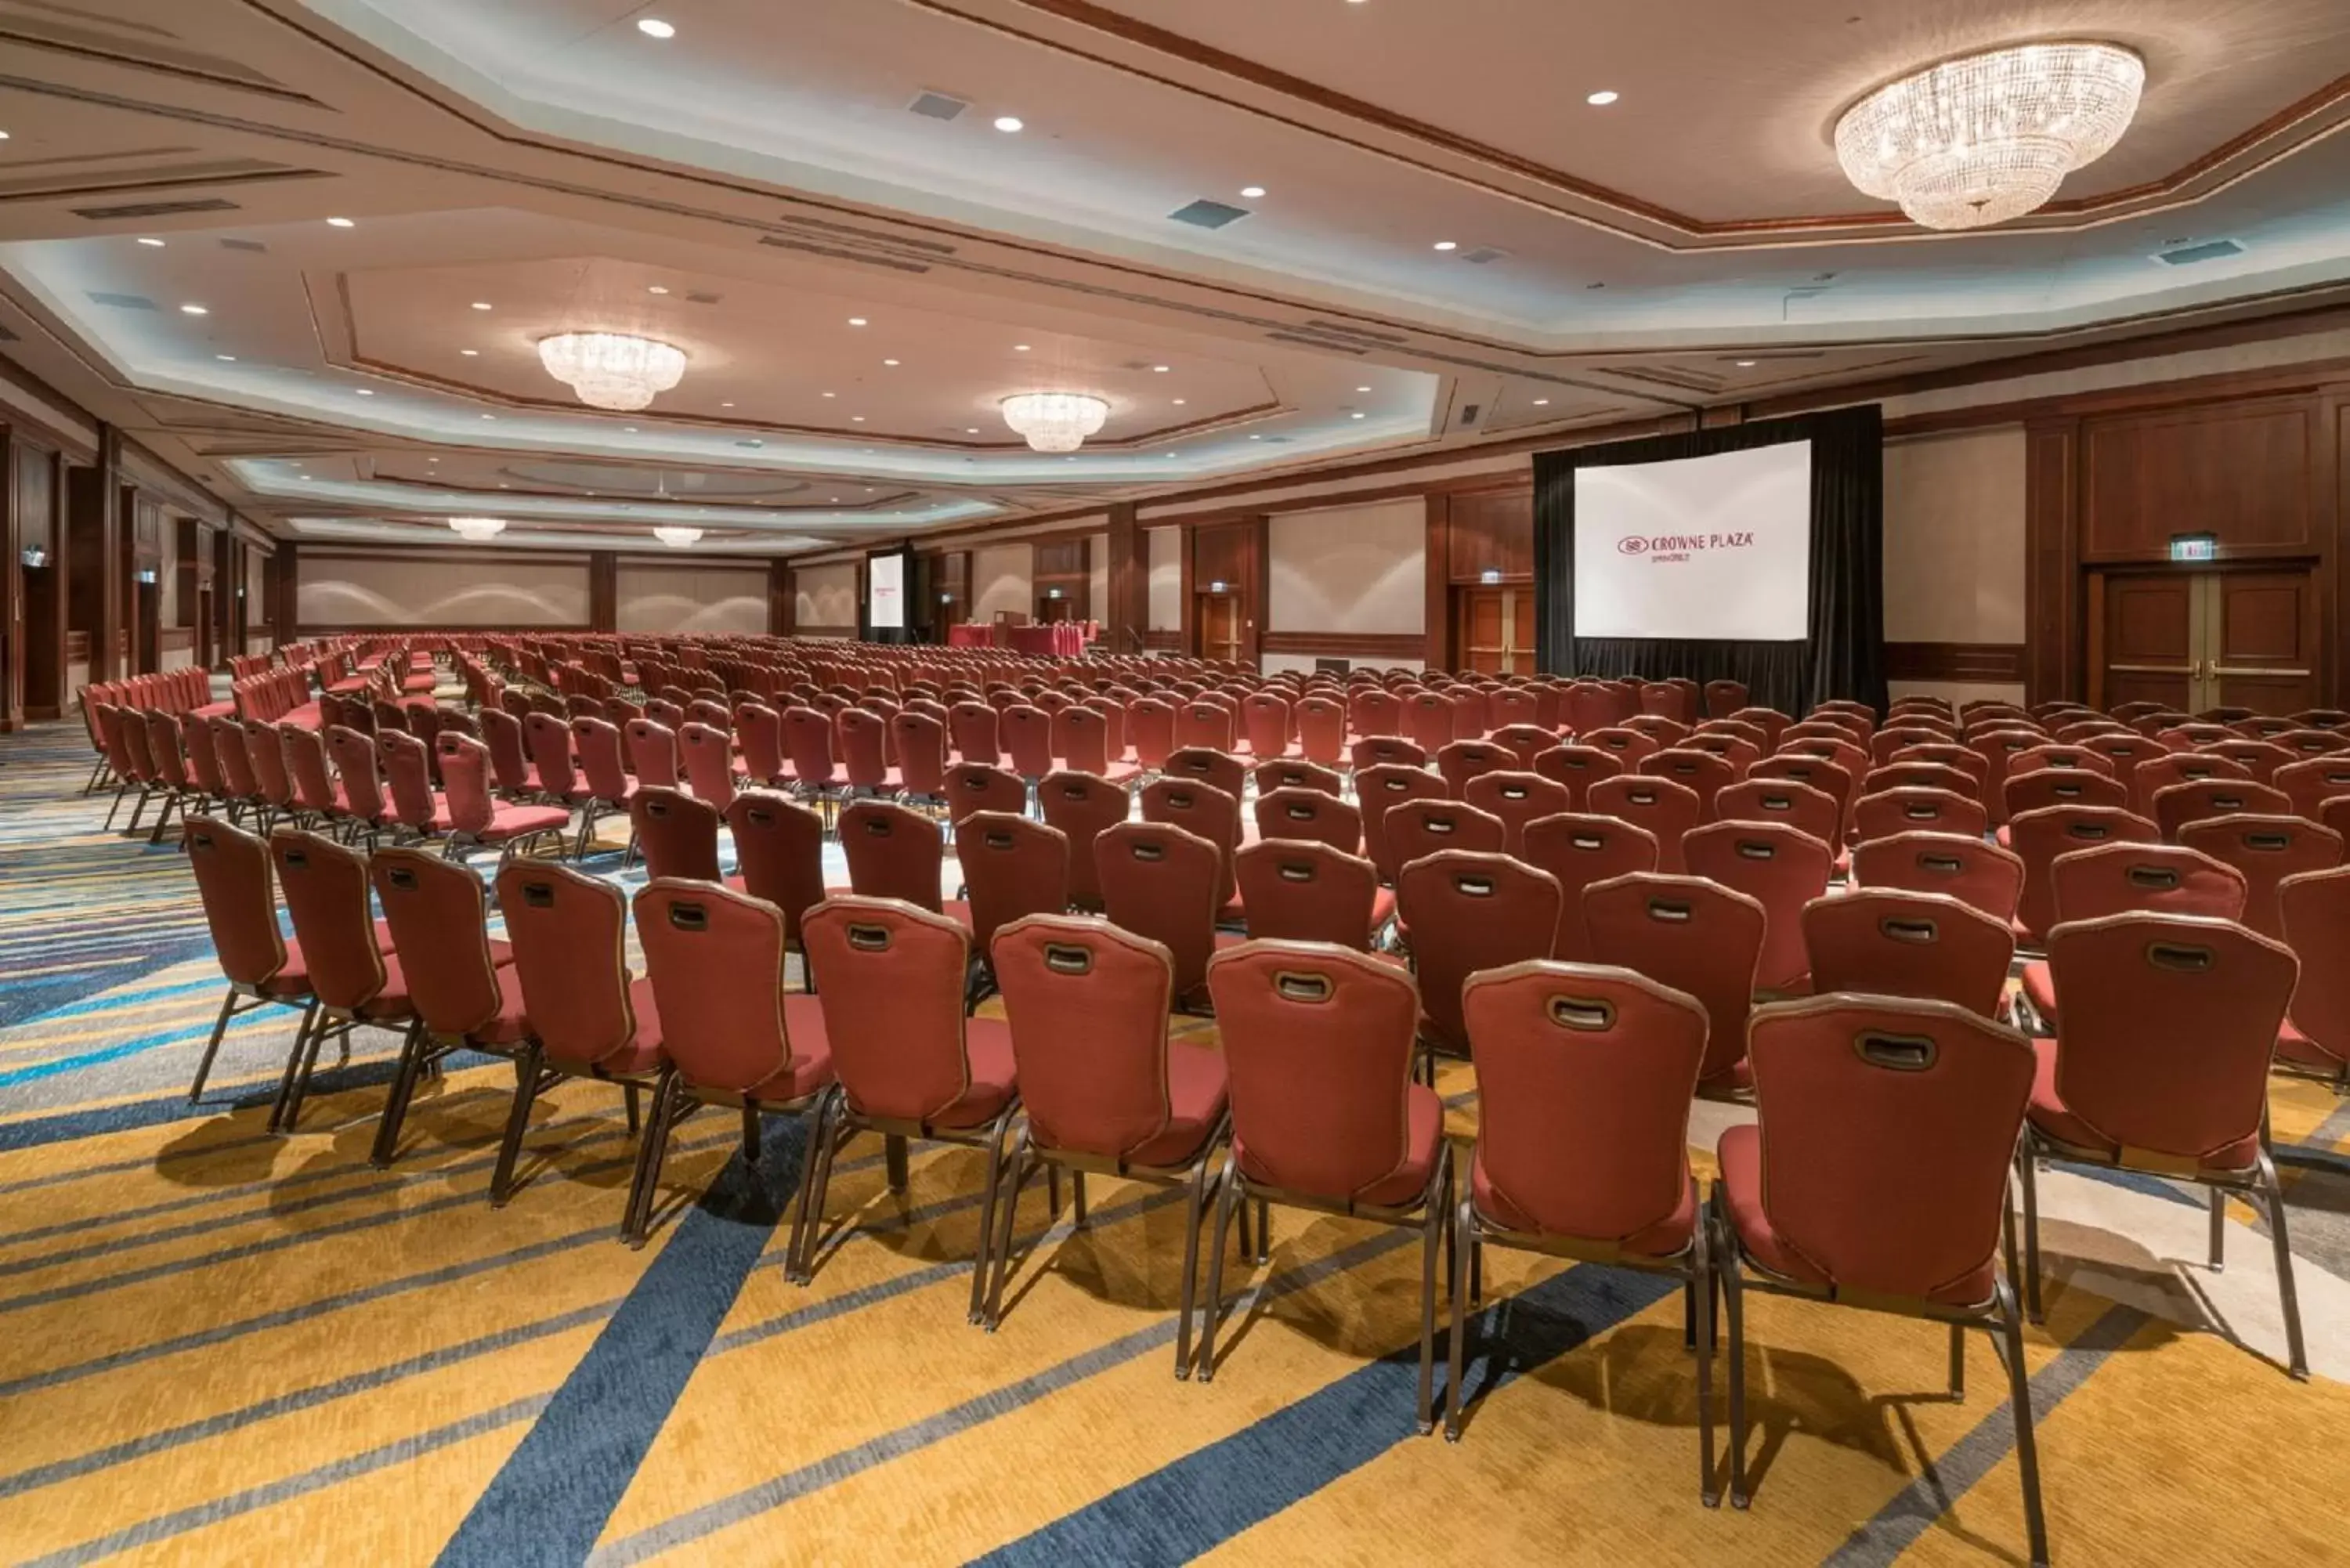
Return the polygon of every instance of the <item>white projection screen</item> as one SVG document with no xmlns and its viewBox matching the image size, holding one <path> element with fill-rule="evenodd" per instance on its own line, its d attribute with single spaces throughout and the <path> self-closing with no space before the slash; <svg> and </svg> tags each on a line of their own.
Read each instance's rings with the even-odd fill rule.
<svg viewBox="0 0 2350 1568">
<path fill-rule="evenodd" d="M 1574 634 L 1576 638 L 1797 641 L 1809 636 L 1813 443 L 1800 441 L 1672 461 L 1578 468 L 1574 474 Z"/>
<path fill-rule="evenodd" d="M 868 563 L 868 628 L 876 630 L 902 630 L 906 628 L 905 572 L 907 557 L 903 553 L 869 556 Z"/>
</svg>

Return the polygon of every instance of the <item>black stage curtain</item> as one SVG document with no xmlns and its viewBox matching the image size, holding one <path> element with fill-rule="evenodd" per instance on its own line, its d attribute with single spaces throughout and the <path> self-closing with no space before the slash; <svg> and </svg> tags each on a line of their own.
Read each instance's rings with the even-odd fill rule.
<svg viewBox="0 0 2350 1568">
<path fill-rule="evenodd" d="M 1737 680 L 1748 688 L 1752 701 L 1799 716 L 1821 701 L 1850 698 L 1881 710 L 1887 705 L 1883 627 L 1883 428 L 1881 408 L 1874 405 L 1539 454 L 1534 457 L 1534 575 L 1542 597 L 1536 660 L 1544 673 L 1648 679 Z M 1809 636 L 1799 642 L 1575 638 L 1574 625 L 1575 472 L 1578 468 L 1683 459 L 1804 439 L 1814 442 Z"/>
</svg>

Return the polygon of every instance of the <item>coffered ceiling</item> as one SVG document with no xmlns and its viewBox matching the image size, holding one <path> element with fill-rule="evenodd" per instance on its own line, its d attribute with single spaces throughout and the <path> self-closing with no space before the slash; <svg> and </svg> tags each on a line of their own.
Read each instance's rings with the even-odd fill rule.
<svg viewBox="0 0 2350 1568">
<path fill-rule="evenodd" d="M 26 367 L 192 471 L 268 526 L 352 536 L 427 536 L 452 512 L 509 514 L 544 537 L 640 536 L 652 522 L 691 520 L 733 549 L 795 550 L 1294 471 L 1345 458 L 1691 416 L 1699 410 L 2336 301 L 2350 285 L 2350 14 L 2335 0 L 0 0 L 0 327 Z M 2137 48 L 2149 70 L 2138 123 L 2042 213 L 1990 232 L 1929 234 L 1845 183 L 1830 142 L 1835 114 L 1877 83 L 1956 51 L 2026 39 L 2091 36 Z M 630 331 L 676 344 L 690 358 L 683 382 L 634 415 L 587 410 L 539 365 L 536 340 L 562 329 Z M 1003 426 L 1002 399 L 1039 389 L 1088 391 L 1110 403 L 1107 426 L 1070 458 L 1033 453 Z"/>
</svg>

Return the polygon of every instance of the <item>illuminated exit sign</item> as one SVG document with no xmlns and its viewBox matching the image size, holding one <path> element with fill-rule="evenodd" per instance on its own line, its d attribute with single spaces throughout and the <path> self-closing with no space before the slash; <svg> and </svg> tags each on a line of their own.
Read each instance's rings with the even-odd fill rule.
<svg viewBox="0 0 2350 1568">
<path fill-rule="evenodd" d="M 2216 560 L 2218 556 L 2218 541 L 2215 534 L 2174 535 L 2169 540 L 2169 558 L 2174 562 L 2207 562 Z"/>
</svg>

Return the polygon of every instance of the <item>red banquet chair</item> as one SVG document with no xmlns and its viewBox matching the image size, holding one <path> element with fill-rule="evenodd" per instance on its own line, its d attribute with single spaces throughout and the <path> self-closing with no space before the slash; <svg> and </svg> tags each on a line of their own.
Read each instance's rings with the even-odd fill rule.
<svg viewBox="0 0 2350 1568">
<path fill-rule="evenodd" d="M 1251 772 L 1259 798 L 1275 790 L 1286 788 L 1312 790 L 1336 801 L 1345 798 L 1345 776 L 1337 771 L 1301 758 L 1275 759 L 1258 763 Z"/>
<path fill-rule="evenodd" d="M 1449 797 L 1441 781 L 1423 767 L 1393 763 L 1358 766 L 1355 778 L 1357 800 L 1361 812 L 1365 851 L 1379 872 L 1382 881 L 1391 885 L 1400 867 L 1387 834 L 1387 814 L 1392 808 L 1414 801 L 1443 801 Z"/>
<path fill-rule="evenodd" d="M 2285 938 L 2300 961 L 2300 973 L 2285 1025 L 2277 1043 L 2276 1064 L 2288 1070 L 2332 1078 L 2336 1095 L 2350 1094 L 2350 967 L 2340 961 L 2350 950 L 2350 866 L 2290 877 L 2279 890 Z"/>
<path fill-rule="evenodd" d="M 2284 1205 L 2267 1143 L 2268 1073 L 2299 975 L 2293 950 L 2233 923 L 2177 915 L 2128 914 L 2061 925 L 2049 938 L 2049 961 L 2064 1006 L 2054 1040 L 2041 1040 L 2024 1141 L 2012 1152 L 2022 1191 L 2026 1302 L 2035 1322 L 2042 1314 L 2035 1172 L 2042 1162 L 2068 1163 L 2191 1181 L 2211 1191 L 2210 1264 L 2221 1266 L 2228 1194 L 2254 1204 L 2268 1220 L 2278 1275 L 2290 1376 L 2308 1377 Z"/>
<path fill-rule="evenodd" d="M 2279 892 L 2284 879 L 2305 873 L 2331 869 L 2343 862 L 2344 840 L 2339 833 L 2295 815 L 2246 814 L 2202 819 L 2185 826 L 2178 837 L 2180 846 L 2203 852 L 2240 871 L 2247 886 L 2241 922 L 2259 934 L 2282 941 L 2285 937 Z"/>
<path fill-rule="evenodd" d="M 1603 779 L 1614 777 L 1627 771 L 1627 765 L 1620 756 L 1605 749 L 1584 744 L 1555 745 L 1537 753 L 1530 766 L 1533 772 L 1567 786 L 1570 812 L 1588 812 L 1588 791 Z"/>
<path fill-rule="evenodd" d="M 623 1220 L 623 1240 L 641 1248 L 653 1223 L 667 1147 L 677 1125 L 706 1105 L 740 1110 L 744 1159 L 754 1166 L 762 1160 L 762 1118 L 808 1112 L 835 1080 L 824 1012 L 816 996 L 785 993 L 784 920 L 775 907 L 714 884 L 655 878 L 635 895 L 632 909 L 668 1064 L 660 1073 L 654 1100 L 644 1129 Z M 818 1163 L 813 1137 L 803 1163 L 795 1217 L 785 1253 L 786 1274 L 796 1280 L 812 1244 L 815 1217 L 809 1183 Z"/>
<path fill-rule="evenodd" d="M 816 975 L 836 1084 L 816 1104 L 805 1212 L 809 1217 L 794 1275 L 804 1285 L 812 1279 L 817 1231 L 823 1223 L 832 1168 L 838 1149 L 858 1132 L 879 1133 L 889 1143 L 889 1189 L 905 1191 L 904 1147 L 912 1140 L 982 1148 L 988 1154 L 969 1308 L 971 1322 L 983 1322 L 995 1216 L 1011 1131 L 1020 1103 L 1010 1030 L 1003 1021 L 966 1016 L 963 989 L 972 961 L 967 926 L 900 900 L 852 896 L 828 899 L 808 914 L 802 929 Z"/>
<path fill-rule="evenodd" d="M 753 789 L 738 793 L 724 816 L 737 852 L 738 874 L 733 884 L 747 895 L 775 906 L 784 918 L 785 953 L 804 953 L 799 929 L 806 912 L 827 897 L 823 857 L 824 824 L 819 815 L 778 791 Z M 814 981 L 803 961 L 804 990 Z"/>
<path fill-rule="evenodd" d="M 1232 923 L 1242 918 L 1232 865 L 1242 836 L 1238 794 L 1176 775 L 1172 771 L 1141 791 L 1140 813 L 1143 822 L 1174 825 L 1217 846 L 1222 865 L 1217 904 L 1219 923 Z"/>
<path fill-rule="evenodd" d="M 2211 778 L 2191 781 L 2158 789 L 2153 798 L 2153 814 L 2165 840 L 2176 842 L 2188 826 L 2216 817 L 2238 815 L 2292 815 L 2293 802 L 2282 790 L 2248 781 Z"/>
<path fill-rule="evenodd" d="M 1399 922 L 1411 935 L 1411 964 L 1419 983 L 1422 1012 L 1419 1036 L 1423 1077 L 1431 1086 L 1435 1083 L 1437 1054 L 1468 1057 L 1471 1046 L 1461 1011 L 1462 988 L 1473 973 L 1551 956 L 1563 914 L 1563 893 L 1550 875 L 1503 854 L 1447 848 L 1406 864 L 1396 888 Z"/>
<path fill-rule="evenodd" d="M 1948 895 L 1877 889 L 1813 899 L 1803 910 L 1800 928 L 1810 967 L 1812 991 L 1820 994 L 1847 992 L 1949 1002 L 1988 1018 L 1998 1019 L 2016 943 L 2010 925 Z"/>
<path fill-rule="evenodd" d="M 1048 775 L 1038 784 L 1038 801 L 1045 823 L 1064 835 L 1069 845 L 1069 902 L 1081 910 L 1098 912 L 1104 905 L 1094 846 L 1102 832 L 1129 818 L 1133 799 L 1124 787 L 1095 775 L 1062 771 Z M 999 804 L 989 808 L 1018 814 L 1019 803 L 1014 801 L 1008 808 Z"/>
<path fill-rule="evenodd" d="M 1117 926 L 1166 947 L 1173 965 L 1173 994 L 1177 1007 L 1188 1009 L 1201 1000 L 1209 961 L 1217 948 L 1237 944 L 1242 938 L 1217 930 L 1220 888 L 1226 858 L 1215 844 L 1178 826 L 1123 821 L 1099 833 L 1094 843 L 1097 878 L 1108 919 Z"/>
<path fill-rule="evenodd" d="M 1032 915 L 1061 915 L 1069 906 L 1070 843 L 1066 836 L 1050 826 L 1009 814 L 980 813 L 966 816 L 955 828 L 954 844 L 959 868 L 967 887 L 973 951 L 990 985 L 994 981 L 986 961 L 995 935 L 1003 927 Z"/>
<path fill-rule="evenodd" d="M 1367 952 L 1393 913 L 1395 895 L 1379 885 L 1377 872 L 1368 860 L 1319 841 L 1274 838 L 1246 846 L 1235 858 L 1236 877 L 1250 936 L 1253 939 L 1326 942 Z"/>
<path fill-rule="evenodd" d="M 1505 828 L 1504 852 L 1522 856 L 1525 826 L 1539 818 L 1570 811 L 1573 794 L 1566 785 L 1533 773 L 1512 770 L 1482 773 L 1469 780 L 1462 797 L 1466 805 L 1501 819 Z"/>
<path fill-rule="evenodd" d="M 2024 877 L 2016 914 L 2020 936 L 2027 942 L 2039 946 L 2057 921 L 2052 864 L 2062 855 L 2106 844 L 2158 842 L 2162 836 L 2154 823 L 2116 807 L 2066 805 L 2044 808 L 2012 818 L 2008 825 L 2014 851 L 2023 864 Z"/>
<path fill-rule="evenodd" d="M 1835 859 L 1831 846 L 1787 825 L 1720 822 L 1691 831 L 1683 841 L 1684 861 L 1690 875 L 1709 879 L 1752 898 L 1765 910 L 1765 936 L 1754 979 L 1758 990 L 1781 992 L 1804 990 L 1808 965 L 1802 922 L 1804 907 L 1825 894 Z"/>
<path fill-rule="evenodd" d="M 1714 803 L 1717 821 L 1776 824 L 1795 829 L 1833 846 L 1841 842 L 1842 807 L 1835 798 L 1824 791 L 1792 779 L 1752 776 L 1721 791 Z"/>
<path fill-rule="evenodd" d="M 518 976 L 511 972 L 511 949 L 489 940 L 487 890 L 476 872 L 420 848 L 402 846 L 380 849 L 369 858 L 368 875 L 398 953 L 397 961 L 414 1013 L 374 1140 L 370 1163 L 386 1169 L 397 1158 L 400 1138 L 420 1075 L 460 1050 L 471 1050 L 513 1061 L 519 1084 L 535 1083 L 540 1067 Z M 511 1115 L 490 1189 L 493 1207 L 504 1205 L 527 1111 L 526 1096 L 521 1111 Z"/>
<path fill-rule="evenodd" d="M 1613 816 L 1648 830 L 1658 843 L 1659 870 L 1677 876 L 1684 870 L 1682 840 L 1700 825 L 1702 808 L 1697 791 L 1669 778 L 1634 774 L 1620 775 L 1596 783 L 1587 794 L 1589 814 Z"/>
<path fill-rule="evenodd" d="M 1209 974 L 1229 1080 L 1232 1148 L 1211 1243 L 1207 1305 L 1196 1376 L 1204 1384 L 1215 1376 L 1226 1239 L 1234 1211 L 1254 1200 L 1420 1230 L 1422 1260 L 1419 1368 L 1413 1418 L 1419 1432 L 1431 1429 L 1437 1260 L 1449 1219 L 1452 1180 L 1451 1149 L 1443 1136 L 1443 1106 L 1434 1091 L 1411 1080 L 1419 1002 L 1412 981 L 1396 967 L 1362 954 L 1290 943 L 1250 942 L 1216 957 Z M 1269 1223 L 1259 1208 L 1258 1261 L 1269 1251 Z"/>
<path fill-rule="evenodd" d="M 1865 839 L 1851 850 L 1850 877 L 1855 887 L 1947 894 L 2001 920 L 2014 920 L 2024 878 L 2024 862 L 2012 851 L 1979 838 L 1929 832 L 1904 832 L 1879 839 Z"/>
<path fill-rule="evenodd" d="M 1307 840 L 1326 844 L 1350 856 L 1363 851 L 1363 815 L 1354 805 L 1319 790 L 1299 787 L 1263 788 L 1263 781 L 1253 810 L 1259 840 Z"/>
<path fill-rule="evenodd" d="M 1174 1365 L 1179 1380 L 1191 1375 L 1199 1241 L 1208 1201 L 1221 1193 L 1225 1174 L 1213 1158 L 1229 1133 L 1229 1096 L 1223 1057 L 1216 1050 L 1169 1037 L 1172 961 L 1165 948 L 1090 917 L 1035 915 L 1011 923 L 996 933 L 990 960 L 1001 985 L 1025 1121 L 1006 1162 L 1008 1184 L 983 1320 L 991 1333 L 1001 1321 L 1004 1285 L 1013 1258 L 1017 1199 L 1036 1169 L 1071 1174 L 1075 1218 L 1087 1224 L 1086 1179 L 1088 1173 L 1182 1189 L 1186 1196 L 1185 1251 Z M 1243 1213 L 1241 1246 L 1246 1255 L 1251 1244 Z"/>
<path fill-rule="evenodd" d="M 1389 806 L 1382 821 L 1388 849 L 1397 867 L 1397 882 L 1399 888 L 1402 872 L 1419 858 L 1444 850 L 1463 850 L 1483 854 L 1502 855 L 1506 847 L 1507 830 L 1501 819 L 1455 800 L 1432 796 Z"/>
<path fill-rule="evenodd" d="M 449 826 L 444 853 L 457 860 L 472 849 L 496 847 L 503 859 L 526 852 L 549 840 L 559 845 L 568 836 L 571 815 L 564 806 L 498 804 L 492 796 L 489 785 L 490 753 L 485 742 L 446 729 L 435 736 L 434 747 L 441 767 Z"/>
<path fill-rule="evenodd" d="M 975 810 L 1023 813 L 1027 804 L 1027 789 L 1019 776 L 992 763 L 963 762 L 951 764 L 945 772 L 945 794 L 950 826 Z"/>
<path fill-rule="evenodd" d="M 1525 962 L 1477 974 L 1468 981 L 1462 1008 L 1477 1068 L 1477 1133 L 1467 1183 L 1455 1210 L 1445 1436 L 1459 1438 L 1468 1339 L 1483 1247 L 1493 1244 L 1584 1262 L 1663 1273 L 1682 1281 L 1697 1362 L 1701 1498 L 1715 1505 L 1711 1387 L 1714 1303 L 1707 1231 L 1688 1156 L 1690 1107 L 1706 1043 L 1708 1018 L 1697 1001 L 1630 971 L 1546 962 Z"/>
<path fill-rule="evenodd" d="M 2086 921 L 2126 913 L 2177 914 L 2238 921 L 2243 917 L 2249 889 L 2242 872 L 2197 849 L 2153 842 L 2113 844 L 2057 855 L 2052 867 L 2054 919 L 2059 923 Z M 2020 975 L 2022 999 L 2040 1025 L 2053 1027 L 2059 1012 L 2051 968 L 2044 958 L 2024 963 Z"/>
<path fill-rule="evenodd" d="M 628 912 L 625 896 L 615 885 L 562 866 L 511 863 L 500 871 L 495 887 L 513 961 L 500 980 L 518 988 L 528 1029 L 515 1055 L 518 1083 L 490 1193 L 494 1207 L 509 1198 L 532 1106 L 544 1092 L 566 1079 L 589 1079 L 622 1088 L 630 1132 L 640 1131 L 643 1096 L 658 1092 L 660 1075 L 668 1065 L 650 979 L 634 977 L 623 963 Z"/>
<path fill-rule="evenodd" d="M 847 865 L 851 889 L 861 898 L 905 901 L 927 912 L 947 916 L 968 927 L 972 919 L 968 902 L 942 900 L 944 836 L 937 821 L 896 803 L 867 799 L 854 802 L 841 811 L 837 823 L 838 836 Z"/>
<path fill-rule="evenodd" d="M 420 1027 L 388 929 L 375 921 L 370 903 L 367 859 L 356 851 L 314 832 L 281 827 L 269 837 L 270 855 L 316 1006 L 306 1045 L 290 1056 L 271 1122 L 274 1130 L 293 1130 L 322 1047 L 330 1037 L 338 1043 L 347 1057 L 351 1033 L 362 1026 L 396 1030 L 405 1037 Z"/>
<path fill-rule="evenodd" d="M 1865 794 L 1852 805 L 1852 837 L 1855 843 L 1911 832 L 1940 833 L 1980 839 L 1990 831 L 1990 815 L 1978 799 L 1940 788 L 1903 786 Z"/>
<path fill-rule="evenodd" d="M 1591 944 L 1583 906 L 1587 888 L 1622 876 L 1656 871 L 1659 855 L 1656 840 L 1646 829 L 1611 817 L 1562 812 L 1530 823 L 1525 828 L 1520 858 L 1554 877 L 1562 890 L 1562 909 L 1551 957 L 1568 962 L 1591 962 Z"/>
<path fill-rule="evenodd" d="M 1730 1340 L 1731 1495 L 1734 1506 L 1747 1505 L 1744 1296 L 1748 1290 L 1923 1318 L 1949 1325 L 1950 1394 L 1962 1396 L 1965 1330 L 1988 1330 L 2007 1372 L 2031 1562 L 2048 1563 L 2028 1369 L 2011 1266 L 2003 1279 L 1996 1262 L 2009 1210 L 2007 1172 L 2033 1084 L 2033 1050 L 2021 1035 L 1950 1002 L 1833 994 L 1771 1005 L 1754 1013 L 1749 1046 L 1756 1088 L 1757 1120 L 1722 1133 L 1711 1208 L 1713 1266 L 1723 1287 Z"/>
<path fill-rule="evenodd" d="M 1399 766 L 1424 771 L 1429 762 L 1429 753 L 1416 743 L 1399 735 L 1371 734 L 1357 738 L 1349 748 L 1349 765 L 1358 773 L 1375 766 Z"/>
<path fill-rule="evenodd" d="M 183 819 L 182 842 L 190 857 L 213 949 L 228 990 L 198 1064 L 188 1098 L 197 1105 L 230 1022 L 270 1004 L 299 1009 L 301 1016 L 287 1061 L 286 1082 L 290 1083 L 316 1022 L 317 1004 L 299 947 L 284 940 L 279 925 L 270 846 L 262 837 L 213 818 L 200 815 Z M 273 1129 L 283 1108 L 284 1090 L 273 1112 Z"/>
<path fill-rule="evenodd" d="M 1634 971 L 1696 999 L 1706 1010 L 1710 1022 L 1706 1057 L 1699 1076 L 1700 1090 L 1712 1096 L 1731 1094 L 1750 1086 L 1744 1059 L 1747 1019 L 1753 1006 L 1754 979 L 1763 948 L 1767 915 L 1759 902 L 1744 893 L 1694 877 L 1635 873 L 1587 888 L 1583 904 L 1595 962 Z"/>
<path fill-rule="evenodd" d="M 717 846 L 721 813 L 710 803 L 671 787 L 640 787 L 631 805 L 632 840 L 646 862 L 649 878 L 718 882 L 723 879 Z"/>
</svg>

